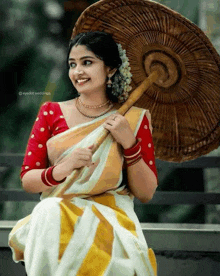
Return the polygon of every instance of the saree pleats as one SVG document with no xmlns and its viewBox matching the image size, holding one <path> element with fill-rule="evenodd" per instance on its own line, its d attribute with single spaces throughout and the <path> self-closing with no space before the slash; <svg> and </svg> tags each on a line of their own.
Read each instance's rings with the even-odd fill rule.
<svg viewBox="0 0 220 276">
<path fill-rule="evenodd" d="M 113 210 L 114 210 L 115 214 L 120 225 L 129 231 L 137 237 L 136 228 L 134 222 L 130 219 L 129 218 L 123 210 L 116 206 L 115 197 L 111 194 L 104 194 L 106 195 L 98 196 L 94 197 L 93 200 L 98 203 L 103 205 L 107 205 L 109 207 Z"/>
<path fill-rule="evenodd" d="M 73 234 L 75 225 L 79 217 L 82 216 L 83 212 L 83 210 L 75 205 L 71 203 L 67 200 L 62 200 L 60 203 L 61 221 L 61 225 L 60 242 L 59 257 L 59 261 L 60 261 L 65 250 Z"/>
<path fill-rule="evenodd" d="M 114 238 L 113 229 L 113 228 L 105 218 L 98 210 L 95 206 L 92 206 L 92 210 L 95 215 L 99 220 L 99 222 L 94 239 L 94 241 L 89 250 L 78 272 L 77 271 L 77 275 L 89 275 L 94 276 L 99 275 L 103 275 L 106 269 L 110 262 L 112 254 L 112 247 Z"/>
<path fill-rule="evenodd" d="M 109 135 L 93 156 L 94 165 L 84 168 L 78 179 L 64 192 L 63 198 L 52 197 L 55 190 L 62 191 L 66 185 L 66 181 L 57 187 L 48 189 L 42 196 L 42 200 L 34 209 L 31 215 L 18 222 L 10 234 L 9 244 L 13 252 L 13 258 L 15 262 L 24 260 L 27 274 L 31 276 L 75 276 L 156 276 L 156 261 L 153 251 L 149 250 L 142 232 L 140 224 L 133 209 L 133 197 L 126 186 L 122 184 L 122 174 L 123 158 L 120 147 Z M 94 143 L 102 131 L 102 123 L 106 120 L 107 114 L 88 123 L 80 125 L 57 135 L 47 141 L 48 155 L 51 164 L 57 164 L 67 157 L 78 147 L 87 147 Z M 126 115 L 132 129 L 136 133 L 146 110 L 132 107 Z"/>
</svg>

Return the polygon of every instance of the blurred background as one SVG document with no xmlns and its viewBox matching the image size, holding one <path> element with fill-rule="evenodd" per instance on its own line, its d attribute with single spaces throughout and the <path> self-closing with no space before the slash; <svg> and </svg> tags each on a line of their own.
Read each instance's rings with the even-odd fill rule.
<svg viewBox="0 0 220 276">
<path fill-rule="evenodd" d="M 1 110 L 0 115 L 0 155 L 11 154 L 24 154 L 29 135 L 40 105 L 45 101 L 63 101 L 72 98 L 75 92 L 68 78 L 66 62 L 66 55 L 69 41 L 74 24 L 83 10 L 90 5 L 96 2 L 91 0 L 72 0 L 67 1 L 55 0 L 9 0 L 0 2 L 0 31 L 1 35 L 0 54 L 1 59 L 0 66 L 0 83 L 1 95 L 0 106 Z M 199 205 L 195 204 L 188 205 L 145 205 L 135 204 L 135 210 L 141 222 L 184 223 L 199 223 L 220 224 L 220 205 Z M 219 168 L 174 168 L 164 165 L 158 167 L 159 183 L 158 191 L 167 191 L 220 192 Z M 200 27 L 211 40 L 218 52 L 220 52 L 220 0 L 215 0 L 163 0 L 159 2 L 182 14 Z M 17 220 L 29 214 L 38 202 L 32 201 L 18 201 L 0 201 L 0 220 Z M 0 166 L 0 188 L 5 190 L 14 189 L 21 189 L 21 184 L 19 176 L 20 167 L 9 164 Z M 209 156 L 219 156 L 220 151 L 217 149 L 209 154 Z"/>
<path fill-rule="evenodd" d="M 13 263 L 11 253 L 7 243 L 8 235 L 16 221 L 30 214 L 35 206 L 39 201 L 39 195 L 29 200 L 27 193 L 23 192 L 19 175 L 23 157 L 31 129 L 41 104 L 46 101 L 64 101 L 72 98 L 75 92 L 69 80 L 66 62 L 68 44 L 74 24 L 81 13 L 85 8 L 98 1 L 86 0 L 71 0 L 67 1 L 55 0 L 8 0 L 0 2 L 0 89 L 1 93 L 0 106 L 0 245 L 0 276 L 13 275 L 25 275 L 24 268 L 20 265 Z M 135 200 L 135 210 L 142 224 L 142 228 L 148 244 L 154 248 L 159 268 L 158 276 L 188 275 L 205 276 L 218 276 L 220 268 L 220 234 L 220 201 L 219 197 L 220 189 L 220 170 L 218 166 L 220 158 L 220 150 L 218 149 L 208 154 L 208 161 L 195 161 L 192 166 L 175 166 L 169 162 L 159 162 L 158 170 L 159 184 L 156 204 L 142 204 Z M 162 4 L 180 13 L 200 27 L 212 42 L 216 49 L 220 54 L 220 0 L 157 0 Z M 209 199 L 197 201 L 197 197 L 193 200 L 192 194 L 201 197 L 211 195 Z M 170 193 L 170 199 L 166 201 L 163 197 L 164 193 Z M 191 201 L 184 195 L 190 191 Z M 148 223 L 148 228 L 144 228 L 144 223 Z M 12 196 L 8 195 L 10 190 Z"/>
</svg>

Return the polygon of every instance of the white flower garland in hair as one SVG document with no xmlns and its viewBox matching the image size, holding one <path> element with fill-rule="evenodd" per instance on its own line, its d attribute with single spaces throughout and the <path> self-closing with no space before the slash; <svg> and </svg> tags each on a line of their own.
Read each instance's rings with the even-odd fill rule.
<svg viewBox="0 0 220 276">
<path fill-rule="evenodd" d="M 121 44 L 117 44 L 119 52 L 119 55 L 122 61 L 122 63 L 120 67 L 119 68 L 119 72 L 120 74 L 115 76 L 114 81 L 112 85 L 112 91 L 113 95 L 117 96 L 119 100 L 120 103 L 122 103 L 126 101 L 129 96 L 129 93 L 132 89 L 131 85 L 130 87 L 131 79 L 132 75 L 130 71 L 131 70 L 128 58 L 126 55 L 126 51 L 122 48 Z"/>
</svg>

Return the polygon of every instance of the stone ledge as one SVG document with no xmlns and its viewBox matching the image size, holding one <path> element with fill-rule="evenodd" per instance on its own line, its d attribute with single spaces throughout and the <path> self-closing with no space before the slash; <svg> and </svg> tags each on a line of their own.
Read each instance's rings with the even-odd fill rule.
<svg viewBox="0 0 220 276">
<path fill-rule="evenodd" d="M 202 252 L 219 252 L 220 236 L 220 225 L 204 224 L 183 224 L 149 223 L 141 223 L 142 228 L 143 232 L 148 244 L 148 246 L 158 251 L 179 251 Z M 8 247 L 8 236 L 16 221 L 0 221 L 0 247 Z"/>
</svg>

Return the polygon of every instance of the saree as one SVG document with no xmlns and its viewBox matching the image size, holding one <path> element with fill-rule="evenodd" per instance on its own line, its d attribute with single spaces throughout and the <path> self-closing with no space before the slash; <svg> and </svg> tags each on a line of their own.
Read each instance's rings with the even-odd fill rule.
<svg viewBox="0 0 220 276">
<path fill-rule="evenodd" d="M 78 177 L 64 193 L 62 197 L 53 197 L 54 192 L 62 190 L 66 185 L 68 178 L 61 184 L 42 193 L 40 202 L 36 206 L 31 214 L 17 223 L 9 235 L 9 245 L 12 250 L 14 262 L 24 261 L 27 274 L 31 276 L 66 276 L 73 275 L 82 276 L 86 275 L 93 276 L 144 276 L 142 275 L 153 276 L 157 275 L 156 261 L 153 251 L 147 245 L 138 218 L 134 212 L 133 197 L 126 184 L 122 184 L 122 177 L 123 157 L 120 145 L 109 135 L 93 155 L 93 165 L 84 168 Z M 112 111 L 90 122 L 78 125 L 51 138 L 47 142 L 48 159 L 51 165 L 56 165 L 64 160 L 78 147 L 87 147 L 93 144 L 101 134 L 105 118 L 116 111 Z M 144 109 L 132 107 L 125 115 L 135 135 L 139 128 L 144 115 L 150 114 Z"/>
</svg>

